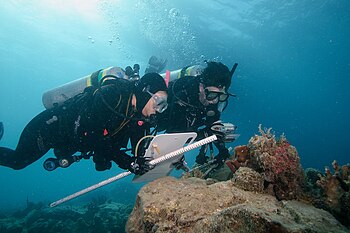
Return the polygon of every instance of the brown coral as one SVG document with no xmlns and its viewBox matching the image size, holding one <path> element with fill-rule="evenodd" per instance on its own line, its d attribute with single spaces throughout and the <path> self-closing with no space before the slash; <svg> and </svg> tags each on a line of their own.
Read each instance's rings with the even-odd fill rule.
<svg viewBox="0 0 350 233">
<path fill-rule="evenodd" d="M 239 145 L 241 146 L 236 146 L 234 149 L 234 154 L 235 158 L 232 160 L 228 160 L 227 159 L 226 164 L 230 169 L 233 173 L 235 173 L 239 167 L 247 165 L 246 164 L 248 159 L 250 159 L 249 150 L 249 148 L 245 145 Z"/>
</svg>

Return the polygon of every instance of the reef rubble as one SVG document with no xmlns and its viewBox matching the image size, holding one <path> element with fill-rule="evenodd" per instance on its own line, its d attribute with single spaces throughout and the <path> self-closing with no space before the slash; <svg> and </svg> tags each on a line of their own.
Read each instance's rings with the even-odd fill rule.
<svg viewBox="0 0 350 233">
<path fill-rule="evenodd" d="M 58 233 L 79 233 L 84 232 L 88 233 L 111 232 L 124 232 L 125 225 L 128 217 L 132 209 L 132 205 L 126 205 L 119 203 L 109 201 L 104 198 L 98 198 L 82 205 L 76 205 L 62 206 L 51 208 L 41 203 L 27 203 L 27 207 L 10 214 L 2 214 L 0 217 L 0 232 L 3 233 Z"/>
</svg>

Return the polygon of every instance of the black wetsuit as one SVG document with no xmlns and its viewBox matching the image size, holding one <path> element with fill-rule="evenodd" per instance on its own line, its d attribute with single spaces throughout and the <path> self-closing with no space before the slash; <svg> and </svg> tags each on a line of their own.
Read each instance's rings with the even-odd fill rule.
<svg viewBox="0 0 350 233">
<path fill-rule="evenodd" d="M 148 128 L 147 124 L 138 124 L 137 120 L 140 119 L 140 114 L 133 109 L 131 101 L 133 93 L 133 87 L 130 81 L 119 79 L 113 83 L 102 86 L 98 91 L 88 87 L 83 93 L 67 101 L 61 106 L 43 111 L 29 122 L 22 133 L 18 144 L 15 151 L 8 148 L 0 147 L 0 165 L 9 167 L 15 169 L 21 169 L 29 165 L 39 159 L 51 149 L 54 149 L 55 155 L 59 158 L 72 155 L 77 152 L 93 152 L 93 159 L 96 164 L 96 170 L 105 170 L 111 168 L 111 161 L 116 162 L 122 169 L 128 169 L 133 158 L 119 149 L 126 148 L 130 138 L 133 149 L 139 139 L 144 136 Z"/>
<path fill-rule="evenodd" d="M 158 131 L 164 131 L 168 133 L 183 132 L 198 132 L 197 141 L 212 134 L 211 130 L 208 130 L 215 121 L 219 120 L 221 115 L 219 111 L 216 110 L 214 115 L 209 117 L 207 114 L 208 109 L 203 106 L 199 99 L 199 88 L 200 80 L 198 76 L 185 76 L 169 83 L 168 98 L 169 107 L 163 114 L 158 115 Z M 224 142 L 218 141 L 214 143 L 220 153 L 215 157 L 220 160 L 228 158 L 229 154 Z M 197 158 L 197 162 L 204 159 L 205 155 L 205 147 L 202 147 L 201 151 Z M 217 109 L 215 105 L 213 109 Z"/>
</svg>

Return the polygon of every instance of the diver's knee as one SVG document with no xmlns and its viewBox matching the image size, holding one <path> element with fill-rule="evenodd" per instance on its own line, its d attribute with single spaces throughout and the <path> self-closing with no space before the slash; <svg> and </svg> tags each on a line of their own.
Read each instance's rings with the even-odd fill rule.
<svg viewBox="0 0 350 233">
<path fill-rule="evenodd" d="M 29 165 L 31 164 L 20 162 L 14 162 L 10 167 L 15 170 L 21 170 L 25 168 Z"/>
<path fill-rule="evenodd" d="M 35 161 L 27 160 L 23 160 L 19 159 L 17 160 L 13 160 L 13 162 L 8 166 L 15 170 L 22 170 L 22 169 L 27 167 Z"/>
</svg>

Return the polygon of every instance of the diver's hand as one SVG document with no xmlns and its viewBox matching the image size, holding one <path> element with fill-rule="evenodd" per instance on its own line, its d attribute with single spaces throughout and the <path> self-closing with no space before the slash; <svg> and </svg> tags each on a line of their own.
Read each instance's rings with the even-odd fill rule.
<svg viewBox="0 0 350 233">
<path fill-rule="evenodd" d="M 150 162 L 153 159 L 149 157 L 133 157 L 134 161 L 132 163 L 131 161 L 130 167 L 128 170 L 137 175 L 142 175 L 144 174 L 155 167 L 155 165 L 151 165 Z"/>
<path fill-rule="evenodd" d="M 202 155 L 198 155 L 196 158 L 195 162 L 200 165 L 202 165 L 208 162 L 209 158 L 208 156 Z"/>
<path fill-rule="evenodd" d="M 214 157 L 213 164 L 217 164 L 218 166 L 219 167 L 223 165 L 226 160 L 230 157 L 229 151 L 227 150 L 223 150 L 220 152 Z"/>
<path fill-rule="evenodd" d="M 212 164 L 216 164 L 217 166 L 215 167 L 220 167 L 224 164 L 225 160 L 225 159 L 220 156 L 216 156 L 214 159 L 213 161 L 212 159 Z"/>
</svg>

